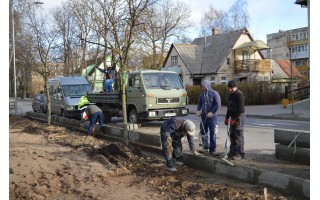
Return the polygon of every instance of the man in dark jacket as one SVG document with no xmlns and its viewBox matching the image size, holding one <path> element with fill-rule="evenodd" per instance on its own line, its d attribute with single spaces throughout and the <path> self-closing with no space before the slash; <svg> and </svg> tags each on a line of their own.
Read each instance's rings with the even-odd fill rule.
<svg viewBox="0 0 320 200">
<path fill-rule="evenodd" d="M 244 125 L 246 120 L 245 107 L 244 108 L 245 102 L 245 98 L 242 92 L 238 89 L 235 81 L 231 80 L 228 84 L 229 91 L 230 93 L 228 97 L 227 107 L 227 111 L 224 122 L 226 126 L 227 125 L 229 124 L 229 117 L 230 119 L 230 129 L 229 127 L 230 139 L 231 143 L 230 146 L 230 150 L 228 154 L 229 159 L 234 159 L 234 156 L 239 155 L 240 155 L 243 160 L 245 155 L 244 150 Z"/>
<path fill-rule="evenodd" d="M 218 111 L 221 107 L 221 99 L 219 93 L 211 88 L 211 84 L 208 80 L 204 80 L 201 84 L 202 91 L 200 95 L 197 107 L 196 115 L 200 117 L 201 117 L 200 128 L 202 143 L 204 147 L 204 151 L 210 151 L 208 152 L 214 155 L 219 155 L 215 152 L 216 150 L 216 134 L 218 131 L 218 126 L 217 113 Z M 210 143 L 209 145 L 208 138 L 208 130 L 210 133 Z"/>
<path fill-rule="evenodd" d="M 174 172 L 178 170 L 175 167 L 175 163 L 177 158 L 179 158 L 182 154 L 182 146 L 181 139 L 185 136 L 187 136 L 188 141 L 190 150 L 196 155 L 196 156 L 200 154 L 196 151 L 194 143 L 194 138 L 196 126 L 195 125 L 192 121 L 183 119 L 181 118 L 172 117 L 164 121 L 160 129 L 160 135 L 163 153 L 169 171 Z"/>
<path fill-rule="evenodd" d="M 80 110 L 84 110 L 84 111 L 87 115 L 90 122 L 88 129 L 88 135 L 90 135 L 94 136 L 94 127 L 97 121 L 99 120 L 100 129 L 104 128 L 103 127 L 103 116 L 102 111 L 98 106 L 94 105 L 88 105 L 90 106 L 85 106 Z"/>
<path fill-rule="evenodd" d="M 99 71 L 105 74 L 105 77 L 104 90 L 110 92 L 108 93 L 112 93 L 113 91 L 112 84 L 114 83 L 115 77 L 115 67 L 107 67 L 107 69 L 102 69 L 97 66 L 95 66 Z"/>
</svg>

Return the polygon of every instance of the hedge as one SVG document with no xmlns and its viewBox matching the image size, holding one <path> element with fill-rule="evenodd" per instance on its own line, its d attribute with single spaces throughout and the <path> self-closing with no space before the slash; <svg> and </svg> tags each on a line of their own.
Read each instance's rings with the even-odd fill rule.
<svg viewBox="0 0 320 200">
<path fill-rule="evenodd" d="M 242 91 L 245 97 L 245 105 L 261 105 L 274 104 L 281 103 L 281 101 L 284 96 L 284 91 L 270 83 L 253 81 L 254 82 L 243 82 L 237 83 L 238 89 Z M 186 86 L 188 94 L 189 100 L 189 104 L 197 104 L 201 92 L 201 88 L 198 84 L 198 86 Z M 212 85 L 212 88 L 217 91 L 220 95 L 222 105 L 226 105 L 227 100 L 229 92 L 226 84 L 221 84 L 217 85 Z"/>
</svg>

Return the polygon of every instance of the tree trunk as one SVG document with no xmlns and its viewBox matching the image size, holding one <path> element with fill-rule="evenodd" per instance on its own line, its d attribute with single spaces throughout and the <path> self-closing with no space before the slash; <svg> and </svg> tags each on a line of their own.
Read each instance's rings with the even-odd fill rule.
<svg viewBox="0 0 320 200">
<path fill-rule="evenodd" d="M 45 83 L 44 85 L 46 93 L 47 99 L 47 124 L 50 125 L 51 125 L 51 102 L 49 90 L 47 83 L 48 83 L 48 77 L 44 77 L 44 81 Z"/>
<path fill-rule="evenodd" d="M 121 78 L 122 92 L 121 90 L 122 96 L 122 100 L 123 116 L 123 136 L 124 142 L 127 146 L 129 143 L 128 138 L 127 121 L 127 116 L 126 99 L 126 95 L 125 91 L 126 89 L 125 84 L 126 80 L 126 76 L 125 72 L 124 67 L 121 67 L 121 74 L 122 74 Z"/>
</svg>

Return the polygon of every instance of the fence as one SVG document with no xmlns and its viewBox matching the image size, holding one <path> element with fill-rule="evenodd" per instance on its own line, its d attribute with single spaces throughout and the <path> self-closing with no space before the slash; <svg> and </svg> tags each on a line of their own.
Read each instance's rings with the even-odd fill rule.
<svg viewBox="0 0 320 200">
<path fill-rule="evenodd" d="M 287 86 L 285 86 L 285 99 L 299 99 L 299 100 L 309 98 L 310 96 L 310 86 L 301 87 L 299 88 L 293 89 L 293 87 Z M 292 97 L 293 94 L 293 98 Z"/>
</svg>

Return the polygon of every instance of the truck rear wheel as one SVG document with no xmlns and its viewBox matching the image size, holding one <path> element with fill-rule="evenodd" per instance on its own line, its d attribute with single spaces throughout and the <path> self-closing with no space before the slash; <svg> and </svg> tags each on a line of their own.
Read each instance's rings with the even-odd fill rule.
<svg viewBox="0 0 320 200">
<path fill-rule="evenodd" d="M 140 122 L 140 120 L 136 109 L 134 108 L 130 110 L 129 113 L 128 120 L 130 123 L 139 124 Z"/>
<path fill-rule="evenodd" d="M 103 112 L 103 122 L 106 123 L 110 123 L 112 118 L 112 117 L 109 112 Z"/>
</svg>

